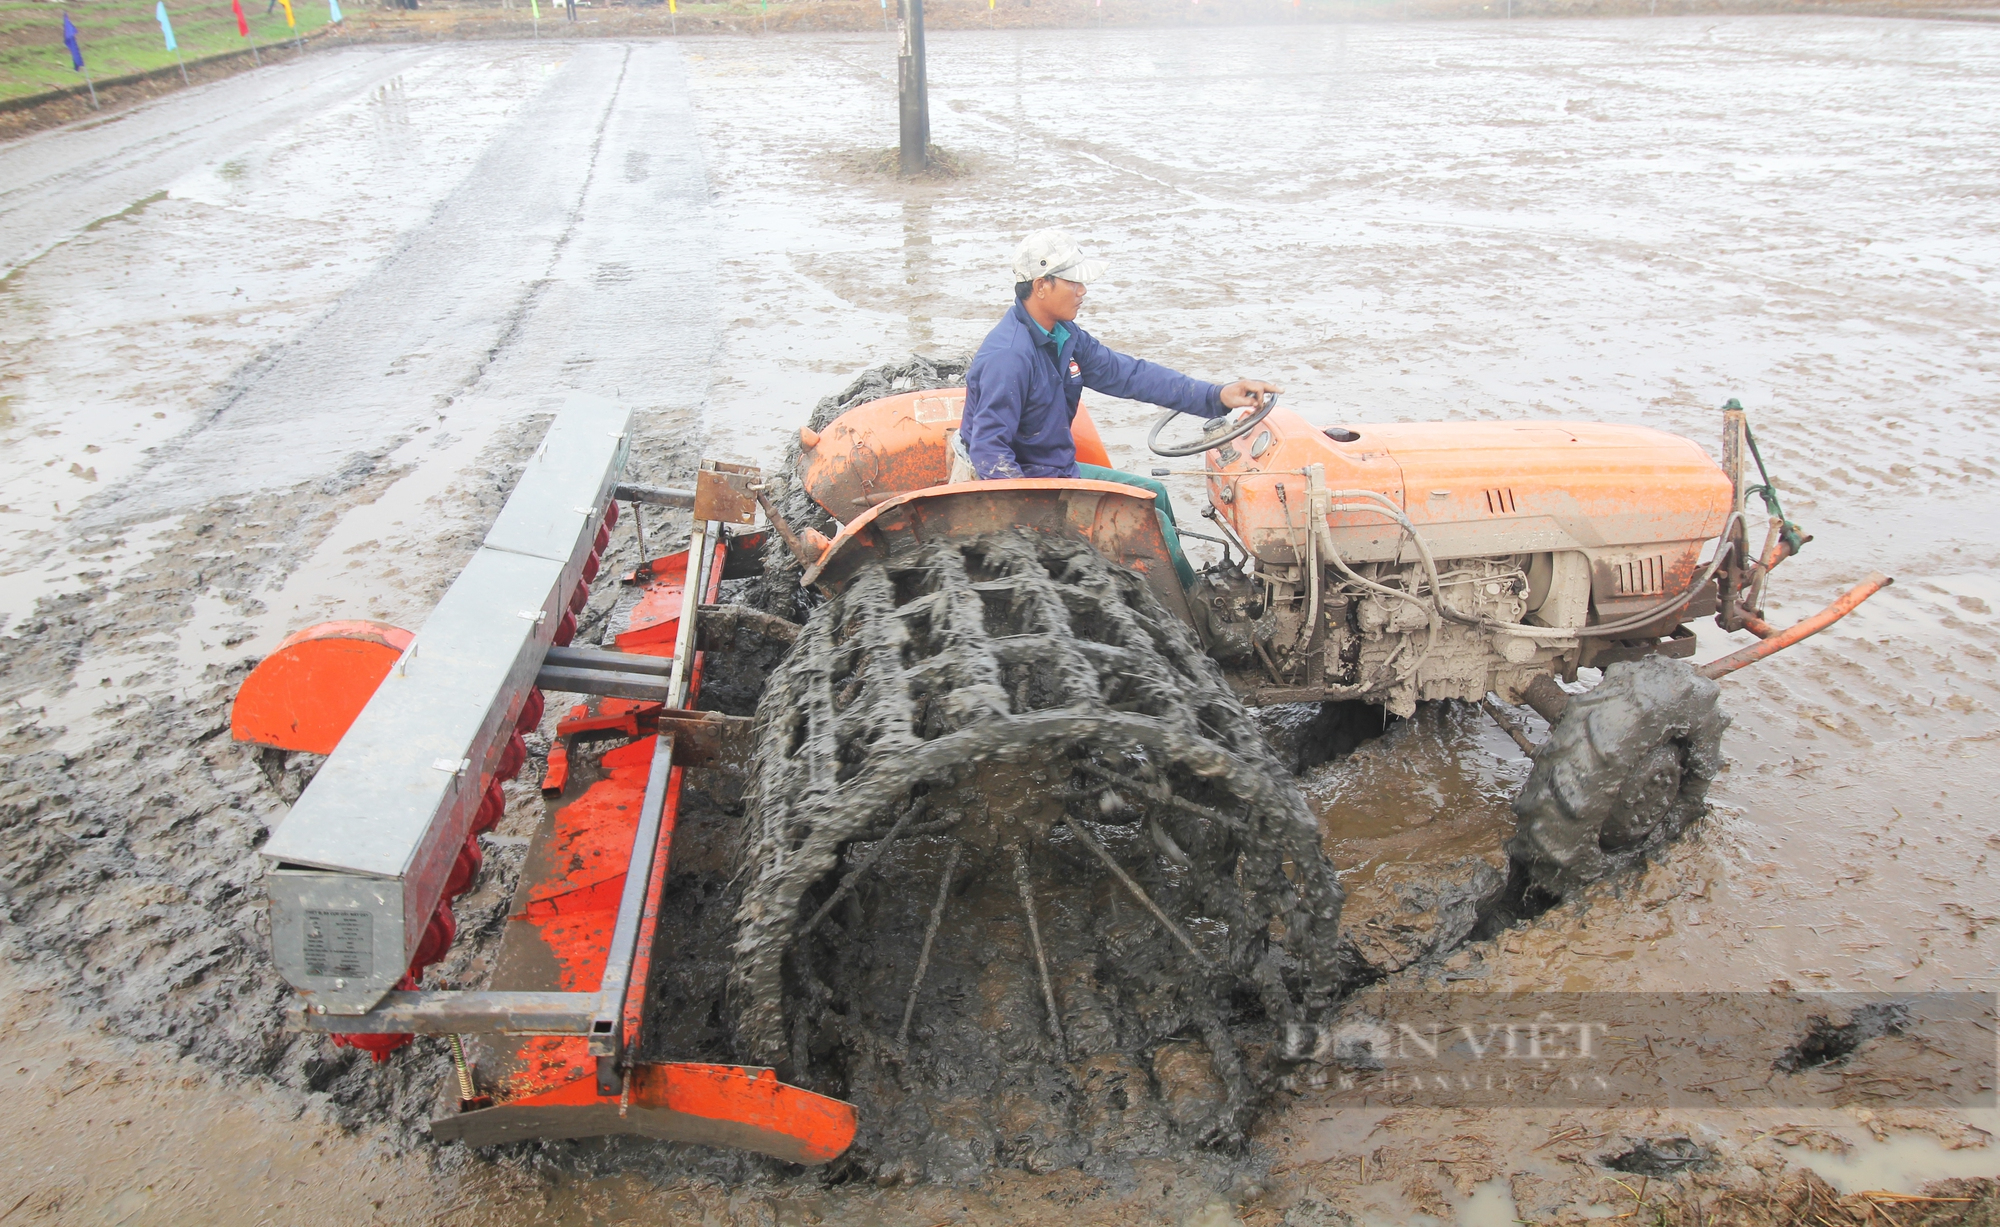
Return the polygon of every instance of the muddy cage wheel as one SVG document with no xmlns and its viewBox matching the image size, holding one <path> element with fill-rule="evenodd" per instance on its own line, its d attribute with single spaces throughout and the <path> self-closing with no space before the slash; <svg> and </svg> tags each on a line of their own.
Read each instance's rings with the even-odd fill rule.
<svg viewBox="0 0 2000 1227">
<path fill-rule="evenodd" d="M 1731 720 L 1719 705 L 1720 686 L 1681 661 L 1656 656 L 1610 665 L 1600 686 L 1571 700 L 1537 755 L 1529 777 L 1512 805 L 1519 825 L 1505 847 L 1516 867 L 1534 887 L 1560 898 L 1570 896 L 1596 881 L 1633 868 L 1677 837 L 1704 812 L 1707 789 L 1722 766 L 1721 736 Z"/>
<path fill-rule="evenodd" d="M 1137 574 L 1109 563 L 1082 540 L 1016 530 L 929 544 L 885 564 L 870 564 L 812 617 L 759 703 L 759 765 L 738 850 L 742 895 L 729 991 L 739 1056 L 805 1075 L 811 1045 L 800 1038 L 834 1011 L 849 1048 L 857 1026 L 886 1048 L 906 1013 L 905 989 L 922 1016 L 975 1011 L 975 1003 L 920 978 L 931 906 L 998 923 L 1019 919 L 1024 896 L 1041 916 L 1034 957 L 1059 973 L 1088 963 L 1113 980 L 1155 969 L 1185 999 L 1161 1025 L 1201 1031 L 1235 1100 L 1243 1079 L 1213 1003 L 1256 999 L 1273 1022 L 1302 1019 L 1340 988 L 1335 936 L 1343 898 L 1309 809 L 1210 660 Z M 1089 1050 L 1088 1021 L 1064 989 L 1037 1057 L 1078 1058 L 1063 1045 Z M 900 828 L 900 846 L 873 865 L 879 891 L 858 887 L 803 935 L 845 880 Z M 960 945 L 981 943 L 976 926 L 954 938 Z M 955 865 L 947 893 L 938 875 Z"/>
</svg>

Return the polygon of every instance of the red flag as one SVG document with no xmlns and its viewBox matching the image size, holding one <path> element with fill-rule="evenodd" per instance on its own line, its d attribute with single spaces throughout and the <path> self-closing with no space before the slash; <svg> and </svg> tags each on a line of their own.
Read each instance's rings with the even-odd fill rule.
<svg viewBox="0 0 2000 1227">
<path fill-rule="evenodd" d="M 247 21 L 240 0 L 232 0 L 232 7 L 239 30 L 239 35 L 247 38 L 249 34 Z"/>
</svg>

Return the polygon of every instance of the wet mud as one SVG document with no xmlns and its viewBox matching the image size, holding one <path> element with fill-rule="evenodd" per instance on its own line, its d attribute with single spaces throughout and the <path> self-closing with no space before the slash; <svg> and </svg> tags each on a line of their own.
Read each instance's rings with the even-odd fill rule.
<svg viewBox="0 0 2000 1227">
<path fill-rule="evenodd" d="M 1318 421 L 1572 416 L 1643 422 L 1711 442 L 1722 399 L 1743 396 L 1789 510 L 1817 539 L 1774 577 L 1769 621 L 1788 624 L 1877 567 L 1899 582 L 1833 630 L 1721 684 L 1730 723 L 1705 817 L 1628 877 L 1445 952 L 1514 822 L 1507 805 L 1531 764 L 1475 709 L 1429 708 L 1320 762 L 1281 737 L 1347 892 L 1342 925 L 1382 981 L 1364 990 L 1993 989 L 2000 636 L 1990 484 L 2000 469 L 1992 252 L 1967 238 L 1996 228 L 1989 126 L 2000 62 L 1990 30 L 1892 20 L 1659 20 L 1284 31 L 1113 31 L 1116 54 L 1076 54 L 1093 34 L 942 32 L 932 43 L 936 140 L 966 156 L 965 178 L 909 186 L 843 169 L 894 131 L 885 39 L 860 34 L 656 45 L 416 47 L 305 59 L 315 78 L 244 76 L 1 149 L 0 558 L 8 620 L 0 655 L 5 1068 L 26 1093 L 0 1171 L 11 1222 L 348 1220 L 579 1223 L 635 1217 L 743 1222 L 1560 1222 L 1632 1214 L 1642 1222 L 1968 1222 L 1991 1210 L 1995 1116 L 1838 1092 L 1791 1106 L 1482 1109 L 1346 1103 L 1306 1085 L 1265 1111 L 1227 1171 L 1164 1155 L 1098 1171 L 995 1168 L 979 1185 L 839 1183 L 690 1149 L 601 1141 L 474 1154 L 421 1141 L 440 1050 L 420 1046 L 384 1067 L 277 1033 L 278 986 L 261 959 L 254 846 L 312 766 L 234 747 L 224 728 L 233 679 L 293 627 L 337 615 L 419 624 L 495 512 L 549 398 L 571 387 L 623 396 L 642 410 L 639 480 L 683 479 L 699 454 L 775 465 L 818 397 L 891 353 L 967 353 L 1005 305 L 1004 255 L 1015 235 L 1058 218 L 1115 259 L 1116 279 L 1092 290 L 1086 324 L 1108 343 L 1207 377 L 1274 375 Z M 720 786 L 687 851 L 683 913 L 698 930 L 743 802 Z M 476 897 L 498 900 L 540 803 L 517 796 Z M 482 208 L 522 165 L 487 148 L 540 133 L 529 213 Z M 1093 400 L 1115 464 L 1143 467 L 1143 407 Z M 729 1019 L 687 1011 L 664 1047 L 721 1052 Z M 426 329 L 380 306 L 435 280 L 448 326 Z M 691 959 L 676 1000 L 703 1001 L 728 961 Z M 1708 1157 L 1658 1177 L 1609 1166 L 1682 1154 L 1682 1137 Z M 1903 1040 L 1884 1030 L 1838 1065 L 1864 1076 Z M 1701 626 L 1700 659 L 1741 645 Z M 1196 484 L 1173 477 L 1183 517 L 1198 514 Z M 478 974 L 475 934 L 447 972 Z"/>
</svg>

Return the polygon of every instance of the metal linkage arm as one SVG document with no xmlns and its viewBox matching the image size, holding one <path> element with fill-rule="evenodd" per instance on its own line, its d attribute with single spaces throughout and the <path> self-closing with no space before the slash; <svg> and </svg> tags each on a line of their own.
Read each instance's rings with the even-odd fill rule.
<svg viewBox="0 0 2000 1227">
<path fill-rule="evenodd" d="M 678 508 L 692 508 L 695 500 L 695 491 L 686 489 L 667 487 L 658 487 L 632 483 L 619 483 L 614 492 L 617 499 L 635 503 Z"/>
<path fill-rule="evenodd" d="M 600 1003 L 599 992 L 405 991 L 391 991 L 370 1012 L 357 1016 L 321 1014 L 299 1005 L 288 1011 L 287 1030 L 377 1034 L 445 1034 L 586 1035 Z"/>
<path fill-rule="evenodd" d="M 1816 633 L 1844 617 L 1873 595 L 1894 582 L 1892 578 L 1880 573 L 1874 573 L 1820 612 L 1782 631 L 1774 632 L 1760 641 L 1702 666 L 1696 670 L 1706 677 L 1718 678 L 1771 655 Z"/>
</svg>

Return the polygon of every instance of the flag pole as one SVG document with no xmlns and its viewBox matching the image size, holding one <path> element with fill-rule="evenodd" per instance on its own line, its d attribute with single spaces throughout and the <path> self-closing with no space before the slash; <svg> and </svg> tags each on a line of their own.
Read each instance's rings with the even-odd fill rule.
<svg viewBox="0 0 2000 1227">
<path fill-rule="evenodd" d="M 261 62 L 254 39 L 250 33 L 249 26 L 241 4 L 241 0 L 232 0 L 232 10 L 238 24 L 240 36 L 245 38 L 253 54 L 253 64 L 260 68 Z"/>
<path fill-rule="evenodd" d="M 174 52 L 185 87 L 190 84 L 183 59 L 174 36 L 170 19 L 166 9 L 164 0 L 157 0 L 155 15 L 161 28 L 166 47 Z"/>
<path fill-rule="evenodd" d="M 93 110 L 102 110 L 80 45 L 79 35 L 69 14 L 66 10 L 63 14 L 63 42 L 71 57 L 73 69 L 84 75 L 89 93 Z"/>
</svg>

